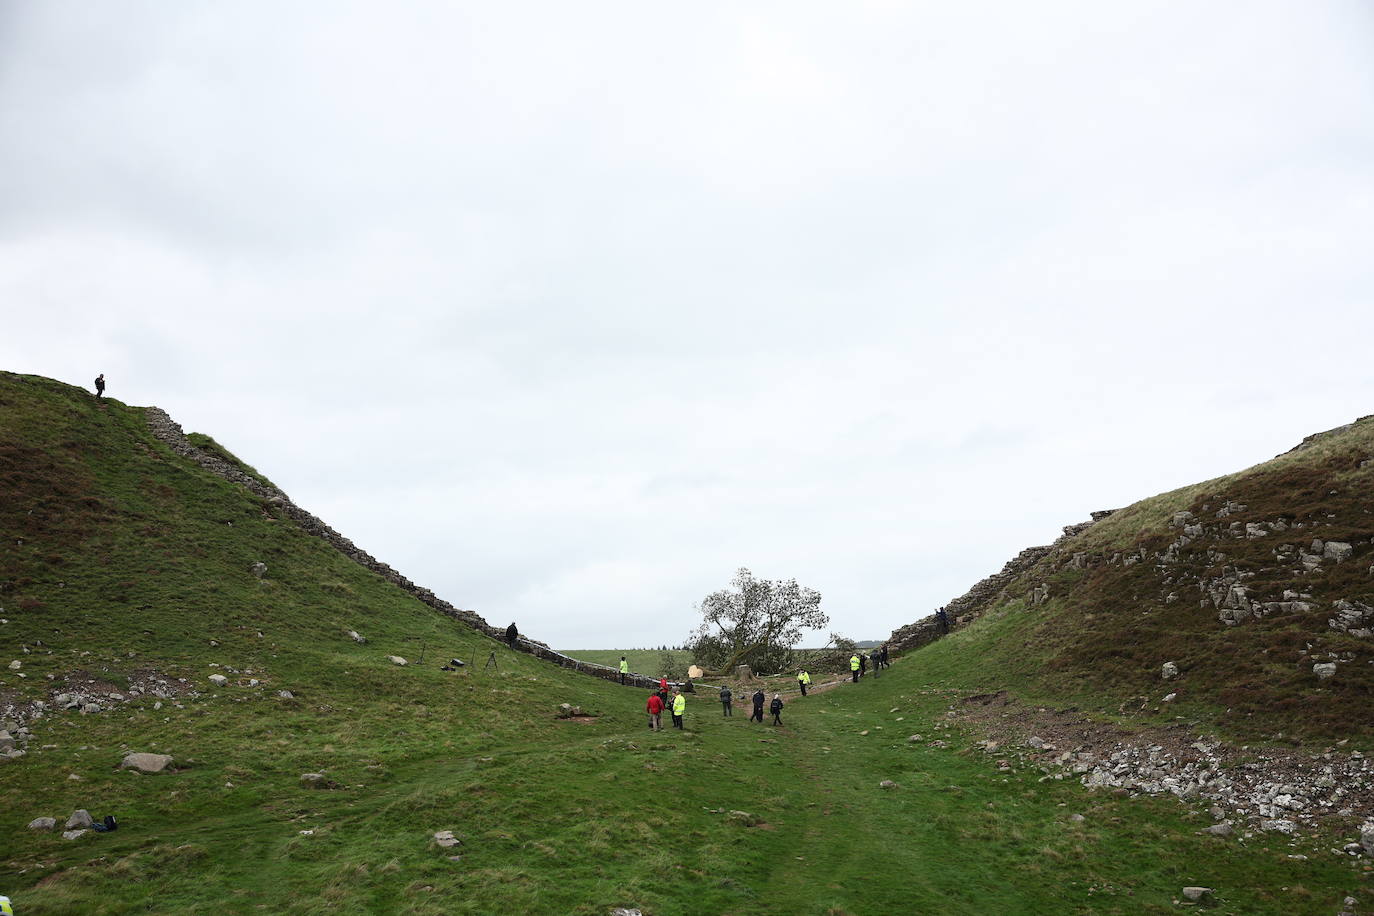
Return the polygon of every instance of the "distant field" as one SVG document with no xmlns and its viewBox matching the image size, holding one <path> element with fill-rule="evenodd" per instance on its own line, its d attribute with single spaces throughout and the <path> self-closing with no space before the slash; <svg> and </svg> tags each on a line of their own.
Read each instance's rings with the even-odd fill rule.
<svg viewBox="0 0 1374 916">
<path fill-rule="evenodd" d="M 622 654 L 626 656 L 631 672 L 652 676 L 659 676 L 663 673 L 660 669 L 661 651 L 657 649 L 560 650 L 562 653 L 576 659 L 617 668 Z M 675 659 L 684 667 L 691 663 L 691 653 L 685 650 L 668 650 Z"/>
</svg>

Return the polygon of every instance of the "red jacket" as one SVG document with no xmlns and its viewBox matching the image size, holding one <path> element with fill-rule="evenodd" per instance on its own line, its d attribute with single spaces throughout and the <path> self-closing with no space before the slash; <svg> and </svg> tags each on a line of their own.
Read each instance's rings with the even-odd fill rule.
<svg viewBox="0 0 1374 916">
<path fill-rule="evenodd" d="M 647 704 L 647 712 L 652 715 L 657 715 L 662 713 L 664 706 L 662 699 L 656 694 L 652 694 L 648 699 Z"/>
</svg>

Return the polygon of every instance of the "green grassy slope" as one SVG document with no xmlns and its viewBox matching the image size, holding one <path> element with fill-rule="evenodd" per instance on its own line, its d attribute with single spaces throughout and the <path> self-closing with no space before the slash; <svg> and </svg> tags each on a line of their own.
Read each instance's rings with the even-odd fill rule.
<svg viewBox="0 0 1374 916">
<path fill-rule="evenodd" d="M 122 696 L 94 714 L 57 709 L 31 721 L 27 756 L 0 765 L 0 887 L 21 914 L 122 913 L 605 913 L 618 904 L 655 914 L 1164 913 L 1185 883 L 1213 885 L 1230 913 L 1327 913 L 1362 881 L 1343 858 L 1290 859 L 1290 840 L 1262 836 L 1243 846 L 1193 834 L 1206 821 L 1179 803 L 1089 795 L 1073 784 L 1038 781 L 1039 771 L 999 774 L 944 721 L 949 692 L 926 675 L 918 654 L 875 680 L 788 703 L 782 730 L 723 717 L 711 697 L 691 698 L 686 732 L 648 733 L 642 714 L 643 694 L 509 652 L 349 562 L 242 491 L 171 455 L 145 433 L 139 411 L 51 381 L 0 374 L 0 619 L 0 709 L 22 710 L 75 689 Z M 24 829 L 33 816 L 65 816 L 77 807 L 121 816 L 121 830 L 69 840 Z M 151 776 L 115 770 L 127 750 L 172 753 L 180 768 Z M 569 722 L 553 718 L 558 703 L 577 703 L 600 717 Z M 441 672 L 436 663 L 456 654 L 479 662 L 462 672 Z M 167 698 L 132 693 L 156 676 L 168 683 Z M 395 667 L 387 654 L 416 658 L 421 641 L 429 645 L 426 663 Z M 452 829 L 463 844 L 440 850 L 431 835 Z M 323 772 L 334 788 L 302 787 L 305 772 Z M 494 650 L 500 669 L 484 672 L 480 663 Z M 269 566 L 261 581 L 248 570 L 258 560 Z M 211 673 L 226 673 L 230 684 L 212 688 Z"/>
<path fill-rule="evenodd" d="M 1343 599 L 1374 606 L 1374 420 L 1367 419 L 1314 439 L 1306 446 L 1242 472 L 1142 500 L 1065 541 L 980 610 L 980 619 L 946 648 L 980 669 L 981 688 L 1010 688 L 1035 701 L 1067 703 L 1118 713 L 1124 708 L 1145 719 L 1155 714 L 1161 693 L 1178 692 L 1176 705 L 1161 710 L 1168 718 L 1181 713 L 1245 740 L 1281 732 L 1300 741 L 1350 737 L 1359 747 L 1374 745 L 1374 649 L 1370 639 L 1332 629 L 1333 603 Z M 1229 582 L 1244 586 L 1249 601 L 1278 604 L 1228 626 L 1219 619 Z M 1351 544 L 1353 555 L 1339 563 L 1329 557 L 1310 570 L 1301 561 L 1314 539 Z M 1337 676 L 1321 682 L 1313 675 L 1313 664 L 1338 661 Z M 1163 661 L 1175 661 L 1183 673 L 1165 687 L 1159 673 Z M 1051 598 L 1037 607 L 1027 598 L 1032 588 L 1047 585 Z M 1202 526 L 1201 534 L 1183 536 L 1189 523 Z M 1285 592 L 1302 595 L 1297 604 L 1284 599 Z M 1265 533 L 1246 537 L 1247 524 Z M 1176 512 L 1193 516 L 1175 523 Z"/>
</svg>

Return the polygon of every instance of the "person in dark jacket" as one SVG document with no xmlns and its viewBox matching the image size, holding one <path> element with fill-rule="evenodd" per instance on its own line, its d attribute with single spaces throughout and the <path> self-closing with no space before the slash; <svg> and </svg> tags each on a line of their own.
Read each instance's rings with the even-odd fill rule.
<svg viewBox="0 0 1374 916">
<path fill-rule="evenodd" d="M 942 606 L 937 610 L 936 615 L 942 632 L 946 634 L 949 630 L 949 617 L 944 607 Z"/>
<path fill-rule="evenodd" d="M 723 713 L 723 717 L 732 717 L 732 702 L 733 696 L 729 686 L 723 686 L 719 692 L 719 698 L 722 705 Z"/>
<path fill-rule="evenodd" d="M 867 653 L 859 653 L 860 669 L 860 677 L 864 676 L 867 673 L 868 657 Z"/>
<path fill-rule="evenodd" d="M 765 699 L 765 695 L 760 687 L 752 697 L 753 710 L 750 717 L 751 722 L 757 719 L 761 724 L 763 721 L 763 710 Z"/>
<path fill-rule="evenodd" d="M 511 648 L 515 648 L 518 635 L 518 631 L 516 625 L 512 622 L 506 629 L 505 634 L 505 638 L 508 644 Z"/>
<path fill-rule="evenodd" d="M 97 393 L 97 398 L 102 398 L 106 385 L 103 373 L 100 373 L 94 381 L 94 385 Z"/>
<path fill-rule="evenodd" d="M 779 695 L 775 694 L 770 705 L 770 712 L 772 713 L 774 720 L 773 724 L 776 726 L 782 725 L 780 717 L 784 704 Z"/>
</svg>

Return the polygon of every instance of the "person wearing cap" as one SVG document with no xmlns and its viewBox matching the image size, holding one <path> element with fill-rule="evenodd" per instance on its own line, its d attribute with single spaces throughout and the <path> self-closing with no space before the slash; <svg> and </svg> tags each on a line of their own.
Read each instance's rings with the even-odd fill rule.
<svg viewBox="0 0 1374 916">
<path fill-rule="evenodd" d="M 756 719 L 761 724 L 763 721 L 763 709 L 765 698 L 765 693 L 760 687 L 751 697 L 753 709 L 750 718 L 751 723 Z"/>
<path fill-rule="evenodd" d="M 784 705 L 779 694 L 775 694 L 770 705 L 770 711 L 775 719 L 773 723 L 776 727 L 781 725 L 780 715 Z"/>
</svg>

